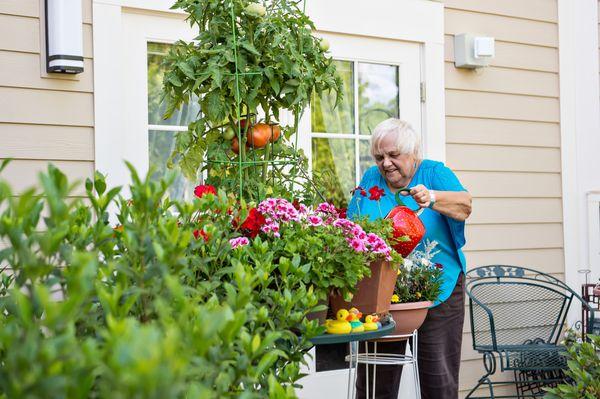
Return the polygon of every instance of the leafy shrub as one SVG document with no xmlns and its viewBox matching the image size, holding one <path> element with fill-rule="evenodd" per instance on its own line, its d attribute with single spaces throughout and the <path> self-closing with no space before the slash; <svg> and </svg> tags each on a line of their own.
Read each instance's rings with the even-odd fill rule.
<svg viewBox="0 0 600 399">
<path fill-rule="evenodd" d="M 547 393 L 543 398 L 550 399 L 595 399 L 600 398 L 600 358 L 599 354 L 600 348 L 600 336 L 594 335 L 588 335 L 588 340 L 582 342 L 581 339 L 575 339 L 574 335 L 569 335 L 566 341 L 567 349 L 566 358 L 567 356 L 568 370 L 565 372 L 571 383 L 560 384 L 554 388 L 547 388 Z"/>
<path fill-rule="evenodd" d="M 303 282 L 301 274 L 277 271 L 284 265 L 273 262 L 273 253 L 266 242 L 256 240 L 242 251 L 232 248 L 228 241 L 237 234 L 231 227 L 231 216 L 243 221 L 248 213 L 247 205 L 224 193 L 206 195 L 192 203 L 181 203 L 163 199 L 170 181 L 155 182 L 141 178 L 132 170 L 131 198 L 120 197 L 120 188 L 107 189 L 103 177 L 98 175 L 86 182 L 86 198 L 73 198 L 74 188 L 60 171 L 50 165 L 47 173 L 40 176 L 41 194 L 32 189 L 14 196 L 7 184 L 0 181 L 0 241 L 6 244 L 0 252 L 1 283 L 0 290 L 0 398 L 148 398 L 295 397 L 294 388 L 301 377 L 300 365 L 310 347 L 309 338 L 321 332 L 316 322 L 309 322 L 303 317 L 317 305 L 317 294 Z M 114 229 L 109 222 L 108 207 L 114 207 L 120 225 Z M 209 209 L 220 211 L 220 216 L 203 223 L 201 215 Z M 208 239 L 194 237 L 200 227 Z"/>
</svg>

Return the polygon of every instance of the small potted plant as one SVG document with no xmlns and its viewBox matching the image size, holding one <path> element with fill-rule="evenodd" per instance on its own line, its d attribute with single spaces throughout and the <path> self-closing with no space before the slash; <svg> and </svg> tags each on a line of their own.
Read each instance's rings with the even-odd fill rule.
<svg viewBox="0 0 600 399">
<path fill-rule="evenodd" d="M 396 324 L 395 334 L 409 334 L 420 327 L 425 319 L 429 308 L 438 297 L 441 291 L 443 265 L 432 262 L 432 258 L 438 252 L 434 250 L 437 242 L 427 242 L 423 251 L 416 250 L 408 257 L 404 261 L 398 270 L 398 274 L 394 291 L 391 301 L 390 312 Z"/>
</svg>

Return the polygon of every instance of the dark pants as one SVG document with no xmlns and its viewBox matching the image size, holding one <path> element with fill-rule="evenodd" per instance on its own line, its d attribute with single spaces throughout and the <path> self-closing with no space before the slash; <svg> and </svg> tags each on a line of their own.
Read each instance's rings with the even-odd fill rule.
<svg viewBox="0 0 600 399">
<path fill-rule="evenodd" d="M 462 335 L 464 319 L 464 292 L 465 276 L 461 273 L 452 294 L 445 302 L 429 310 L 426 319 L 418 331 L 418 364 L 422 399 L 458 399 L 458 382 L 461 354 Z M 377 366 L 377 372 L 376 399 L 394 399 L 398 398 L 398 392 L 402 371 L 402 366 Z M 382 342 L 377 344 L 377 352 L 382 353 L 405 353 L 406 341 L 399 342 Z M 359 365 L 357 380 L 357 398 L 361 399 L 366 398 L 366 365 Z M 371 391 L 373 384 L 373 366 L 369 366 L 369 383 Z M 373 344 L 369 343 L 369 352 L 373 352 Z M 364 343 L 360 343 L 360 350 L 364 350 Z"/>
</svg>

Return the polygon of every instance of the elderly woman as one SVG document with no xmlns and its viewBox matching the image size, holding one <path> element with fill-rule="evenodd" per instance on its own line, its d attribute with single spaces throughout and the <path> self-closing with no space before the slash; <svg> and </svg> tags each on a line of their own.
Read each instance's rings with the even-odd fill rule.
<svg viewBox="0 0 600 399">
<path fill-rule="evenodd" d="M 456 399 L 458 395 L 458 381 L 461 353 L 461 343 L 464 318 L 464 275 L 466 268 L 466 261 L 461 249 L 465 243 L 464 232 L 464 222 L 471 213 L 471 196 L 461 184 L 454 173 L 441 162 L 423 159 L 419 134 L 414 131 L 408 123 L 397 119 L 388 119 L 378 125 L 372 134 L 371 152 L 376 164 L 365 172 L 359 185 L 366 191 L 375 186 L 385 189 L 385 195 L 377 202 L 360 195 L 360 190 L 356 191 L 348 209 L 349 218 L 368 215 L 372 220 L 384 216 L 396 205 L 394 198 L 396 192 L 402 188 L 410 188 L 410 193 L 400 192 L 408 197 L 402 200 L 412 209 L 425 208 L 420 217 L 426 229 L 424 240 L 436 241 L 438 253 L 432 260 L 443 265 L 443 279 L 441 295 L 430 310 L 424 323 L 419 330 L 418 349 L 419 372 L 423 399 Z M 376 398 L 397 398 L 402 368 L 397 366 L 378 366 L 377 371 Z M 377 351 L 389 353 L 404 353 L 405 342 L 379 343 Z M 360 367 L 357 385 L 358 397 L 365 397 L 365 368 Z"/>
</svg>

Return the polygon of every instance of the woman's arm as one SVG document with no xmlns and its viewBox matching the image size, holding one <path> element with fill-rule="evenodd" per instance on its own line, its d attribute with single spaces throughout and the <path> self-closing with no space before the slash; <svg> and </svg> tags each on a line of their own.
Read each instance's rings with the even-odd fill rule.
<svg viewBox="0 0 600 399">
<path fill-rule="evenodd" d="M 434 190 L 435 202 L 432 209 L 446 216 L 459 221 L 463 221 L 467 219 L 471 213 L 472 196 L 467 191 L 442 191 Z M 422 208 L 429 207 L 431 200 L 431 191 L 423 185 L 417 185 L 411 189 L 410 194 L 418 205 Z"/>
</svg>

